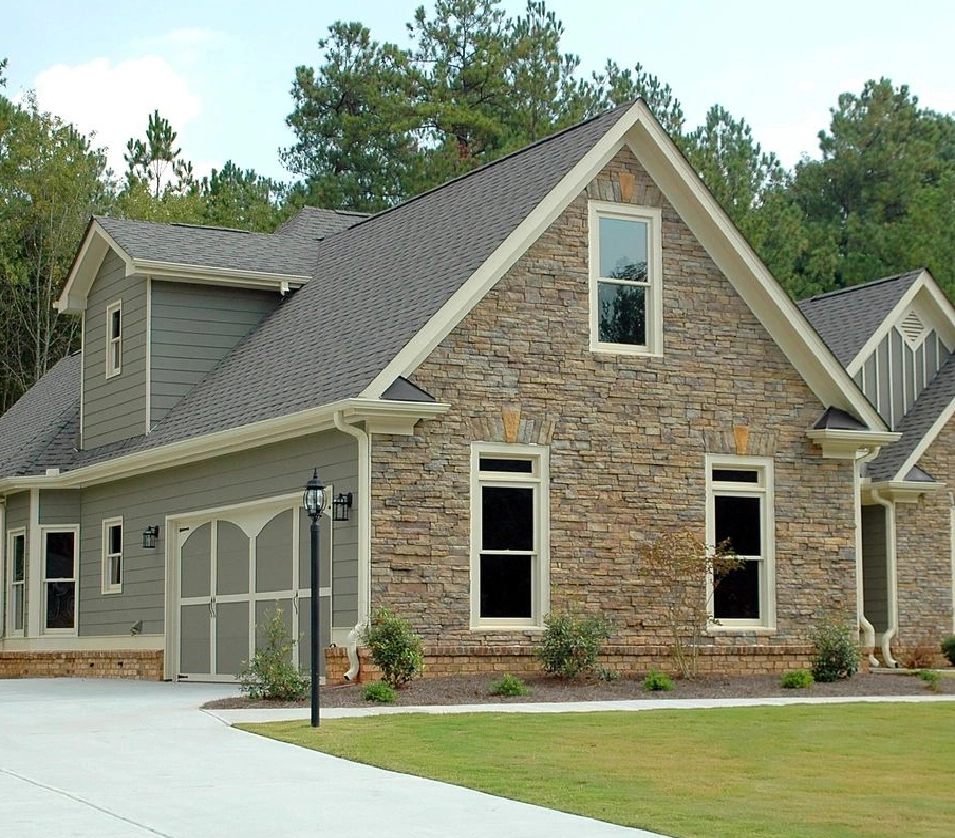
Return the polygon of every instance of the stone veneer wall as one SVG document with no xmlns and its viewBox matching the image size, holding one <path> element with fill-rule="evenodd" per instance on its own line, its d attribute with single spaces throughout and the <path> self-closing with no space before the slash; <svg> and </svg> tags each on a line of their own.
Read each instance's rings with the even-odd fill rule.
<svg viewBox="0 0 955 838">
<path fill-rule="evenodd" d="M 373 521 L 372 608 L 385 605 L 408 619 L 429 644 L 448 644 L 479 657 L 482 647 L 527 647 L 540 631 L 470 630 L 470 442 L 479 440 L 548 443 L 550 454 L 550 608 L 601 612 L 614 623 L 612 643 L 643 660 L 667 640 L 654 588 L 636 581 L 638 546 L 664 530 L 691 528 L 703 537 L 705 520 L 705 453 L 741 453 L 774 459 L 777 631 L 721 633 L 710 639 L 714 646 L 801 647 L 817 620 L 833 616 L 855 623 L 855 544 L 852 466 L 848 462 L 822 459 L 805 435 L 824 409 L 628 149 L 624 149 L 570 205 L 411 376 L 413 382 L 453 408 L 443 418 L 419 424 L 414 437 L 375 436 L 372 448 Z M 664 357 L 660 358 L 600 354 L 589 351 L 587 197 L 662 208 Z"/>
<path fill-rule="evenodd" d="M 952 503 L 950 492 L 946 489 L 922 496 L 916 504 L 896 503 L 896 538 L 899 629 L 897 644 L 902 648 L 920 645 L 937 646 L 941 639 L 953 634 L 953 579 L 950 508 Z M 919 466 L 950 487 L 955 485 L 955 428 L 950 421 L 919 461 Z M 939 654 L 939 662 L 945 662 Z"/>
<path fill-rule="evenodd" d="M 164 680 L 164 652 L 159 650 L 65 651 L 0 651 L 0 679 L 9 678 L 66 677 L 118 678 L 148 680 Z"/>
</svg>

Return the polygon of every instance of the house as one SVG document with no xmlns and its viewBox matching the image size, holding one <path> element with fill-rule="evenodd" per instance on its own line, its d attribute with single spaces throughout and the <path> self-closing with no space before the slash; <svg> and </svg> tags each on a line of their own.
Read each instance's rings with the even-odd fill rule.
<svg viewBox="0 0 955 838">
<path fill-rule="evenodd" d="M 729 537 L 746 561 L 715 589 L 703 665 L 728 671 L 786 668 L 807 660 L 809 631 L 825 618 L 907 635 L 952 626 L 951 580 L 933 568 L 932 591 L 920 590 L 919 523 L 888 512 L 902 491 L 921 498 L 912 508 L 941 503 L 919 448 L 919 470 L 883 485 L 870 476 L 909 442 L 903 421 L 870 395 L 872 385 L 785 295 L 641 101 L 598 116 L 372 217 L 308 209 L 272 235 L 93 218 L 58 306 L 82 318 L 83 351 L 60 362 L 0 420 L 0 490 L 5 540 L 0 674 L 51 672 L 207 679 L 231 678 L 255 646 L 255 624 L 278 602 L 293 633 L 308 634 L 308 525 L 300 494 L 314 467 L 341 504 L 323 519 L 320 580 L 322 648 L 346 644 L 349 631 L 382 605 L 409 619 L 424 639 L 431 672 L 529 669 L 545 616 L 555 608 L 602 612 L 613 624 L 612 665 L 634 672 L 665 662 L 667 633 L 657 590 L 634 572 L 640 546 L 664 531 L 691 528 L 712 544 Z M 923 311 L 940 335 L 934 365 L 951 353 L 943 298 Z M 884 579 L 897 569 L 874 618 L 867 617 L 871 568 Z M 869 558 L 880 520 L 897 545 Z M 332 678 L 342 649 L 326 648 Z M 295 654 L 307 666 L 308 641 Z"/>
<path fill-rule="evenodd" d="M 952 620 L 955 505 L 950 487 L 955 486 L 955 424 L 950 421 L 955 410 L 955 309 L 939 288 L 929 271 L 922 269 L 804 300 L 799 306 L 892 430 L 900 432 L 902 437 L 868 460 L 863 471 L 861 520 L 865 614 L 886 662 L 894 663 L 892 644 L 909 649 L 922 645 L 937 653 L 939 639 L 954 632 Z"/>
</svg>

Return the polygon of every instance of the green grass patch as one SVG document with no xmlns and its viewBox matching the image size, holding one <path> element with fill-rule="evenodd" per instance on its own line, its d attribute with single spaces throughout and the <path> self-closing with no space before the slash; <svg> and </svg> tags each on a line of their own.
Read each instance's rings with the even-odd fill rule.
<svg viewBox="0 0 955 838">
<path fill-rule="evenodd" d="M 955 768 L 955 703 L 899 704 L 882 703 L 665 711 L 546 714 L 405 714 L 326 721 L 315 731 L 302 721 L 238 726 L 246 730 L 367 764 L 423 776 L 522 801 L 682 838 L 894 838 L 949 838 L 955 831 L 955 803 L 950 779 Z"/>
</svg>

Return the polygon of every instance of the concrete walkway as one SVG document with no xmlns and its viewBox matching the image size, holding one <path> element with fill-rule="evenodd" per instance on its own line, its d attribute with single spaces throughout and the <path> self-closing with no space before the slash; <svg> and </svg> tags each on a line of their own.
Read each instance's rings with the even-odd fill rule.
<svg viewBox="0 0 955 838">
<path fill-rule="evenodd" d="M 231 729 L 225 721 L 227 714 L 198 711 L 203 701 L 235 694 L 235 686 L 74 679 L 38 680 L 0 680 L 0 834 L 14 838 L 143 838 L 150 835 L 165 838 L 248 838 L 387 835 L 392 838 L 475 838 L 496 835 L 548 838 L 573 835 L 591 838 L 654 838 L 650 833 L 598 822 L 415 777 L 380 770 Z"/>
</svg>

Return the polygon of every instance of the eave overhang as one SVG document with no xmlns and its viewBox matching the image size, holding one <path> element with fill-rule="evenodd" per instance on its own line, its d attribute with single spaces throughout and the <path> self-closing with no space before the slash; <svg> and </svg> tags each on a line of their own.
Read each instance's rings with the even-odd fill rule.
<svg viewBox="0 0 955 838">
<path fill-rule="evenodd" d="M 885 481 L 881 482 L 863 484 L 861 491 L 863 504 L 877 503 L 877 498 L 898 503 L 915 503 L 924 495 L 941 491 L 945 488 L 945 484 L 933 481 Z"/>
<path fill-rule="evenodd" d="M 305 284 L 311 278 L 307 275 L 258 271 L 250 271 L 221 267 L 140 259 L 131 257 L 102 226 L 96 219 L 92 219 L 83 241 L 79 249 L 60 297 L 53 305 L 59 313 L 81 314 L 85 311 L 89 292 L 107 253 L 112 250 L 124 261 L 126 276 L 137 274 L 167 281 L 220 285 L 273 291 L 284 294 Z"/>
<path fill-rule="evenodd" d="M 43 475 L 17 476 L 0 479 L 0 494 L 29 489 L 77 489 L 155 472 L 274 443 L 334 429 L 336 412 L 349 424 L 363 423 L 367 432 L 396 435 L 412 435 L 417 422 L 439 416 L 450 409 L 450 404 L 417 402 L 383 401 L 358 398 L 344 400 L 284 416 L 175 442 L 68 471 Z"/>
<path fill-rule="evenodd" d="M 821 448 L 823 459 L 842 459 L 855 460 L 862 456 L 874 457 L 883 446 L 890 444 L 901 438 L 901 433 L 881 431 L 834 429 L 818 429 L 814 428 L 807 431 L 807 436 L 813 443 Z"/>
</svg>

